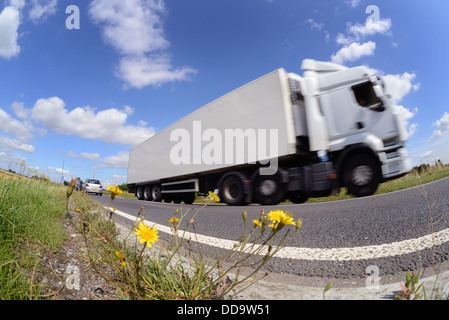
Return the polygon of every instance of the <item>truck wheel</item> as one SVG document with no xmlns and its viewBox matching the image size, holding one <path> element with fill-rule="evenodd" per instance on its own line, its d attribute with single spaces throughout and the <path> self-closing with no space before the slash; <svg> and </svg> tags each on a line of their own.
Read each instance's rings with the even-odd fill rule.
<svg viewBox="0 0 449 320">
<path fill-rule="evenodd" d="M 172 194 L 173 202 L 176 204 L 180 204 L 182 202 L 183 198 L 183 196 L 179 194 L 174 194 L 173 196 Z"/>
<path fill-rule="evenodd" d="M 295 204 L 301 204 L 306 202 L 309 198 L 309 197 L 310 196 L 306 195 L 300 191 L 295 191 L 297 192 L 293 192 L 289 193 L 288 197 L 291 202 Z"/>
<path fill-rule="evenodd" d="M 220 197 L 223 201 L 229 205 L 238 206 L 244 204 L 244 198 L 245 198 L 243 181 L 238 177 L 234 175 L 230 175 L 224 180 L 220 187 Z"/>
<path fill-rule="evenodd" d="M 152 200 L 156 202 L 161 202 L 162 200 L 162 196 L 161 189 L 160 185 L 156 184 L 157 185 L 153 185 L 151 193 L 152 193 Z"/>
<path fill-rule="evenodd" d="M 254 184 L 254 197 L 257 202 L 263 205 L 275 205 L 279 203 L 285 199 L 285 190 L 280 177 L 277 173 L 274 175 L 262 175 L 257 177 Z"/>
<path fill-rule="evenodd" d="M 183 196 L 183 200 L 185 204 L 193 204 L 193 203 L 195 200 L 195 192 L 190 192 L 192 193 L 187 193 L 184 195 Z"/>
<path fill-rule="evenodd" d="M 146 201 L 150 201 L 152 200 L 152 196 L 151 191 L 149 186 L 145 186 L 143 193 L 143 199 Z"/>
<path fill-rule="evenodd" d="M 172 202 L 174 198 L 172 194 L 164 194 L 162 197 L 162 199 L 165 201 L 163 202 L 170 203 Z"/>
<path fill-rule="evenodd" d="M 357 197 L 362 197 L 374 194 L 378 187 L 380 182 L 381 171 L 376 159 L 372 156 L 361 154 L 349 159 L 346 165 L 344 174 L 346 187 L 348 188 L 348 193 L 352 194 Z"/>
<path fill-rule="evenodd" d="M 137 187 L 136 196 L 138 200 L 143 200 L 144 198 L 144 191 L 142 186 L 138 186 L 140 187 Z"/>
</svg>

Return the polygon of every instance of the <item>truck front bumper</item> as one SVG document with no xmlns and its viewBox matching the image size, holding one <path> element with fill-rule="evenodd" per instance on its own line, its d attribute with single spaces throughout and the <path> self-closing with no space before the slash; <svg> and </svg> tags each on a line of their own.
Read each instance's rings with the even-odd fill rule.
<svg viewBox="0 0 449 320">
<path fill-rule="evenodd" d="M 392 150 L 380 153 L 379 158 L 382 164 L 382 173 L 384 181 L 400 177 L 410 172 L 412 168 L 411 160 L 406 149 L 401 147 L 400 149 Z"/>
</svg>

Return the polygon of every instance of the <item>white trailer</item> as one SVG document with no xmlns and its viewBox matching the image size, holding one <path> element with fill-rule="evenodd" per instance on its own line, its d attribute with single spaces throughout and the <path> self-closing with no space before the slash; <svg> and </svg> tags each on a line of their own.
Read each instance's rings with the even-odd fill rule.
<svg viewBox="0 0 449 320">
<path fill-rule="evenodd" d="M 410 170 L 411 164 L 405 149 L 406 135 L 405 129 L 393 107 L 389 103 L 381 79 L 362 66 L 349 69 L 335 64 L 310 60 L 303 60 L 304 77 L 279 69 L 239 88 L 195 111 L 155 135 L 130 151 L 128 181 L 129 192 L 135 193 L 139 199 L 158 201 L 193 203 L 196 192 L 206 192 L 218 189 L 221 200 L 231 205 L 243 205 L 253 201 L 263 204 L 276 204 L 287 198 L 296 203 L 304 202 L 310 196 L 326 195 L 342 186 L 347 187 L 349 192 L 357 196 L 365 196 L 374 193 L 380 182 L 402 175 Z"/>
</svg>

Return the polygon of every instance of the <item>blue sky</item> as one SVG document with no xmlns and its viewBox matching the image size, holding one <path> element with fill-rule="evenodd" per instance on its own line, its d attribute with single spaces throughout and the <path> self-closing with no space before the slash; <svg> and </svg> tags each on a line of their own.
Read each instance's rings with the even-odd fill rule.
<svg viewBox="0 0 449 320">
<path fill-rule="evenodd" d="M 449 164 L 449 102 L 445 95 L 449 90 L 449 18 L 449 2 L 445 0 L 424 1 L 420 0 L 371 1 L 365 0 L 244 0 L 91 0 L 3 0 L 0 9 L 0 168 L 18 170 L 22 161 L 59 182 L 64 164 L 64 179 L 97 177 L 104 183 L 126 183 L 128 154 L 130 149 L 147 138 L 200 107 L 242 85 L 278 68 L 301 74 L 301 61 L 306 58 L 337 62 L 348 66 L 365 65 L 376 70 L 385 79 L 387 86 L 407 125 L 410 136 L 407 146 L 414 165 L 439 160 Z M 79 8 L 80 29 L 67 29 L 66 21 L 74 11 L 65 12 L 71 4 Z M 367 19 L 375 12 L 366 10 L 371 5 L 377 6 L 379 15 L 375 20 Z"/>
</svg>

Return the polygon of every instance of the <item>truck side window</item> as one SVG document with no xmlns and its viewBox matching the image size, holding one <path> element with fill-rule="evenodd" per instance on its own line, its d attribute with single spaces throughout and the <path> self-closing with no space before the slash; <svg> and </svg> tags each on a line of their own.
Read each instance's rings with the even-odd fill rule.
<svg viewBox="0 0 449 320">
<path fill-rule="evenodd" d="M 376 95 L 372 86 L 373 85 L 369 82 L 353 86 L 352 89 L 356 100 L 359 105 L 379 112 L 385 110 L 382 102 Z"/>
</svg>

